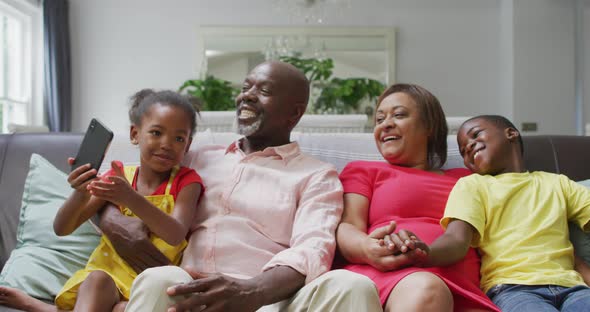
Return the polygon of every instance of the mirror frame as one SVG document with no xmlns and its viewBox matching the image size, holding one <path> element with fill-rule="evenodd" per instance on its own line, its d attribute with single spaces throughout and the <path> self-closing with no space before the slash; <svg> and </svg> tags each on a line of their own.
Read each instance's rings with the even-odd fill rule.
<svg viewBox="0 0 590 312">
<path fill-rule="evenodd" d="M 198 69 L 199 77 L 205 77 L 205 73 L 202 68 L 207 68 L 207 58 L 205 54 L 207 43 L 213 38 L 222 36 L 231 37 L 242 36 L 265 37 L 270 37 L 283 35 L 288 36 L 295 36 L 299 35 L 310 36 L 369 37 L 377 37 L 382 39 L 385 49 L 386 79 L 385 83 L 387 87 L 395 82 L 395 64 L 395 37 L 396 29 L 393 27 L 339 27 L 305 26 L 296 27 L 284 26 L 250 26 L 244 27 L 222 26 L 200 26 L 198 30 L 197 43 L 200 53 L 201 61 Z"/>
</svg>

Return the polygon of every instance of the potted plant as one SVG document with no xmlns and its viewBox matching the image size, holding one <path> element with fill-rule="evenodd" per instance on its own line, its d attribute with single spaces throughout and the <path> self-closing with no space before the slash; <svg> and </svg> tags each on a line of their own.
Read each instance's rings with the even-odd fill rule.
<svg viewBox="0 0 590 312">
<path fill-rule="evenodd" d="M 333 71 L 333 60 L 329 58 L 323 59 L 314 59 L 316 58 L 305 59 L 297 57 L 280 57 L 279 60 L 292 64 L 303 72 L 311 83 L 311 103 L 308 107 L 308 112 L 319 114 L 340 114 L 363 113 L 359 111 L 361 104 L 364 100 L 372 101 L 383 92 L 385 85 L 377 80 L 366 78 L 343 78 L 332 77 Z"/>
<path fill-rule="evenodd" d="M 217 78 L 212 75 L 207 75 L 206 79 L 193 79 L 185 81 L 179 89 L 179 92 L 185 91 L 189 94 L 200 99 L 202 103 L 201 109 L 205 111 L 227 111 L 235 109 L 235 98 L 239 92 L 239 90 L 231 85 L 231 82 Z"/>
</svg>

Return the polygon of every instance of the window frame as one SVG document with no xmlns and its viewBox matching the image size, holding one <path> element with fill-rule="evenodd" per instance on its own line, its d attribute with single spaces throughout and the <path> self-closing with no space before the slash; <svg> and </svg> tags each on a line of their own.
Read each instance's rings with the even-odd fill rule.
<svg viewBox="0 0 590 312">
<path fill-rule="evenodd" d="M 22 101 L 9 98 L 0 95 L 0 100 L 20 104 L 25 104 L 24 112 L 25 114 L 24 123 L 28 125 L 46 125 L 45 111 L 43 105 L 43 53 L 44 49 L 43 44 L 43 15 L 41 1 L 35 0 L 0 0 L 0 10 L 6 12 L 10 15 L 20 20 L 28 19 L 30 22 L 27 28 L 22 32 L 27 34 L 28 38 L 24 41 L 24 51 L 29 53 L 27 55 L 29 66 L 23 70 L 28 71 L 26 79 L 29 81 L 28 91 L 29 95 L 29 100 Z M 6 111 L 3 111 L 3 119 L 1 133 L 6 133 L 8 123 L 13 122 L 7 118 Z"/>
</svg>

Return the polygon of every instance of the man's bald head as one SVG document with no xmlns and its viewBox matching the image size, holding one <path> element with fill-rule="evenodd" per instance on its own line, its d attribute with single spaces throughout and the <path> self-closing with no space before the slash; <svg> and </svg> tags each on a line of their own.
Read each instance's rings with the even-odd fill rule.
<svg viewBox="0 0 590 312">
<path fill-rule="evenodd" d="M 260 67 L 268 67 L 271 75 L 282 84 L 284 83 L 289 93 L 288 98 L 295 102 L 290 104 L 304 104 L 306 108 L 309 99 L 310 87 L 310 82 L 300 70 L 291 64 L 279 61 L 267 61 L 256 66 L 252 71 L 254 71 Z"/>
</svg>

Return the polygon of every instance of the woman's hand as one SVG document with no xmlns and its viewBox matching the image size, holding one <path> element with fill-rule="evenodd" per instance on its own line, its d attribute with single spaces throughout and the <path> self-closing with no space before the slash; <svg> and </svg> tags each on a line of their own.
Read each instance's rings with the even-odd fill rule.
<svg viewBox="0 0 590 312">
<path fill-rule="evenodd" d="M 391 222 L 390 224 L 376 229 L 368 235 L 365 242 L 362 247 L 363 252 L 366 263 L 376 268 L 381 271 L 388 271 L 393 269 L 388 263 L 388 258 L 394 253 L 384 244 L 384 238 L 392 232 L 395 228 L 395 222 Z"/>
<path fill-rule="evenodd" d="M 430 252 L 430 247 L 411 231 L 402 229 L 396 233 L 387 234 L 384 238 L 384 242 L 388 249 L 392 250 L 394 255 L 407 254 L 411 257 L 408 259 L 414 261 L 413 265 L 420 265 L 427 260 L 427 257 Z"/>
<path fill-rule="evenodd" d="M 386 271 L 395 270 L 418 262 L 417 257 L 421 257 L 425 256 L 424 249 L 418 248 L 404 252 L 401 251 L 402 243 L 398 247 L 386 245 L 386 238 L 390 240 L 396 229 L 396 223 L 393 221 L 386 225 L 376 229 L 367 235 L 368 214 L 370 202 L 368 198 L 358 194 L 350 193 L 344 195 L 344 211 L 341 223 L 336 232 L 337 241 L 339 250 L 345 259 L 352 263 L 368 264 L 381 271 Z"/>
<path fill-rule="evenodd" d="M 389 271 L 398 269 L 415 264 L 419 264 L 426 259 L 429 247 L 411 232 L 404 229 L 395 234 L 396 224 L 393 220 L 392 223 L 376 229 L 368 235 L 366 243 L 363 247 L 366 262 L 381 271 Z"/>
<path fill-rule="evenodd" d="M 429 249 L 428 245 L 418 238 L 418 236 L 411 231 L 402 229 L 395 233 L 391 233 L 385 236 L 384 239 L 385 245 L 396 254 L 405 253 L 411 250 L 421 249 L 428 253 Z"/>
</svg>

